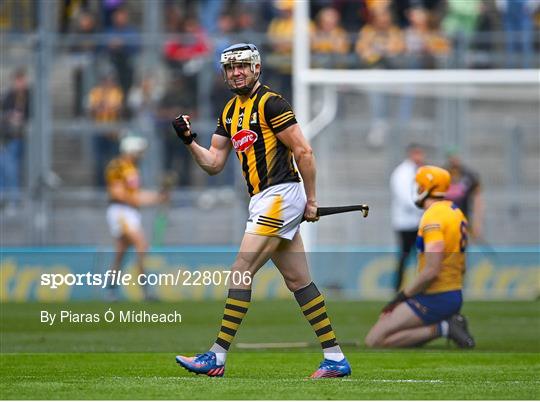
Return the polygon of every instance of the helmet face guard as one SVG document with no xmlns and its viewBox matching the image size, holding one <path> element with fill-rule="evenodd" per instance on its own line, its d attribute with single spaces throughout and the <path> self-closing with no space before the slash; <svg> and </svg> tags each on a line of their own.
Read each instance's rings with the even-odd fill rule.
<svg viewBox="0 0 540 402">
<path fill-rule="evenodd" d="M 246 95 L 250 93 L 258 80 L 260 75 L 260 69 L 258 74 L 256 68 L 257 65 L 261 66 L 261 60 L 260 55 L 255 45 L 251 44 L 240 43 L 227 48 L 221 53 L 220 64 L 224 80 L 230 90 L 239 95 Z M 233 69 L 233 67 L 239 64 L 243 65 L 248 64 L 253 75 L 253 81 L 241 87 L 236 87 L 227 77 L 227 68 Z"/>
<path fill-rule="evenodd" d="M 429 189 L 424 189 L 418 186 L 417 182 L 415 187 L 416 191 L 414 197 L 413 196 L 414 203 L 418 208 L 423 209 L 425 201 L 430 197 L 433 190 L 433 188 Z M 432 197 L 435 198 L 439 198 L 443 199 L 442 195 L 441 197 Z"/>
</svg>

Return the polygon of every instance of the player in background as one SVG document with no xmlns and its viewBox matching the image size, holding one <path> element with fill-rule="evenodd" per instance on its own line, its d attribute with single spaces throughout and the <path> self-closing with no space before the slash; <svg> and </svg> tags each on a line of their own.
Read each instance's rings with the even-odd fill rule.
<svg viewBox="0 0 540 402">
<path fill-rule="evenodd" d="M 124 255 L 130 246 L 134 246 L 137 254 L 137 262 L 138 274 L 144 274 L 144 259 L 148 246 L 141 223 L 140 207 L 155 205 L 164 202 L 168 199 L 168 194 L 140 189 L 140 179 L 137 165 L 147 147 L 147 142 L 144 138 L 133 136 L 127 136 L 120 141 L 120 156 L 110 161 L 106 168 L 105 177 L 109 199 L 109 204 L 106 215 L 110 231 L 115 240 L 115 256 L 111 270 L 116 271 L 120 269 Z M 147 287 L 143 287 L 145 298 L 149 299 L 149 293 Z M 115 286 L 109 286 L 113 297 L 116 297 Z"/>
<path fill-rule="evenodd" d="M 447 168 L 451 174 L 452 180 L 449 189 L 446 194 L 446 198 L 452 201 L 459 207 L 470 222 L 469 230 L 473 240 L 482 241 L 483 235 L 483 224 L 485 207 L 478 175 L 463 164 L 456 148 L 452 148 L 447 151 Z"/>
<path fill-rule="evenodd" d="M 396 274 L 395 288 L 396 294 L 401 288 L 405 264 L 410 254 L 414 249 L 419 223 L 423 212 L 415 206 L 414 199 L 414 182 L 417 169 L 424 164 L 425 154 L 423 147 L 418 144 L 412 143 L 407 146 L 407 158 L 400 163 L 394 170 L 391 175 L 390 182 L 390 186 L 392 197 L 392 225 L 399 242 L 399 253 Z"/>
<path fill-rule="evenodd" d="M 404 347 L 420 345 L 439 337 L 446 337 L 452 340 L 461 348 L 471 348 L 475 346 L 474 340 L 468 331 L 466 318 L 461 315 L 463 277 L 465 270 L 465 251 L 467 244 L 467 220 L 459 208 L 450 201 L 444 200 L 445 194 L 449 187 L 451 178 L 447 170 L 434 166 L 424 166 L 418 169 L 415 180 L 418 186 L 416 204 L 425 210 L 420 223 L 417 237 L 418 259 L 418 274 L 414 281 L 385 306 L 379 319 L 369 332 L 365 340 L 367 347 Z"/>
<path fill-rule="evenodd" d="M 209 149 L 202 147 L 194 141 L 196 134 L 191 132 L 189 116 L 180 114 L 173 124 L 174 130 L 190 151 L 198 165 L 210 175 L 218 174 L 223 168 L 233 147 L 240 162 L 250 196 L 249 217 L 238 255 L 231 269 L 233 278 L 235 272 L 246 273 L 252 278 L 265 263 L 271 259 L 284 278 L 287 287 L 294 295 L 304 315 L 315 331 L 324 353 L 324 359 L 319 368 L 312 374 L 311 378 L 340 377 L 350 375 L 351 369 L 338 344 L 327 313 L 324 299 L 311 278 L 299 228 L 303 217 L 310 222 L 318 220 L 315 182 L 316 168 L 312 150 L 303 135 L 289 103 L 278 94 L 260 83 L 261 65 L 260 55 L 255 45 L 240 43 L 229 47 L 222 52 L 220 61 L 225 82 L 236 95 L 226 105 L 218 119 L 218 124 Z M 189 371 L 210 376 L 223 376 L 227 352 L 241 323 L 249 308 L 251 297 L 251 283 L 242 282 L 238 285 L 230 283 L 222 323 L 216 340 L 208 352 L 191 357 L 177 356 L 176 361 Z M 293 162 L 297 165 L 303 180 L 303 185 Z"/>
</svg>

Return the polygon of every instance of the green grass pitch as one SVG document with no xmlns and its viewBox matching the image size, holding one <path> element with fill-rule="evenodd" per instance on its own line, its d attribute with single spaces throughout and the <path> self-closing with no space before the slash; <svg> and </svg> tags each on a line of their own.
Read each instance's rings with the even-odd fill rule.
<svg viewBox="0 0 540 402">
<path fill-rule="evenodd" d="M 214 339 L 222 314 L 222 301 L 186 302 L 176 303 L 71 303 L 67 304 L 1 303 L 1 369 L 0 398 L 5 399 L 540 399 L 540 306 L 538 302 L 467 302 L 463 308 L 479 346 L 473 351 L 462 351 L 440 339 L 424 348 L 390 351 L 368 350 L 363 347 L 344 347 L 353 370 L 352 376 L 345 379 L 307 380 L 322 358 L 317 348 L 251 351 L 234 348 L 229 355 L 224 378 L 209 378 L 189 373 L 177 366 L 174 360 L 175 354 L 205 351 Z M 236 342 L 282 342 L 315 341 L 315 337 L 293 300 L 273 301 L 255 300 L 238 334 Z M 182 314 L 182 324 L 141 324 L 129 323 L 57 324 L 50 326 L 40 323 L 40 310 L 103 313 L 111 306 L 115 310 L 145 310 L 149 312 L 170 312 L 176 310 Z M 338 338 L 346 342 L 362 340 L 383 303 L 330 301 L 328 307 Z"/>
</svg>

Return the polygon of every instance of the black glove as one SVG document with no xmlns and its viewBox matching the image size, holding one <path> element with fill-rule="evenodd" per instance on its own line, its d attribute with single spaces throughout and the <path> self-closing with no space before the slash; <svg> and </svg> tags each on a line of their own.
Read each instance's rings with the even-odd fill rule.
<svg viewBox="0 0 540 402">
<path fill-rule="evenodd" d="M 187 145 L 191 144 L 198 134 L 195 133 L 191 133 L 190 129 L 189 116 L 181 114 L 171 123 L 178 137 Z M 190 135 L 185 135 L 187 131 Z"/>
<path fill-rule="evenodd" d="M 406 301 L 409 297 L 405 295 L 404 291 L 400 291 L 382 310 L 383 313 L 388 313 L 392 311 L 396 306 L 402 302 Z"/>
</svg>

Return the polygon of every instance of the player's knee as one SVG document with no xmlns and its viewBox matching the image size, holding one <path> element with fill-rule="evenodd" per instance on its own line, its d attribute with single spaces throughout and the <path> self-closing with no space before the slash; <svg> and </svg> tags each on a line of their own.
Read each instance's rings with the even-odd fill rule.
<svg viewBox="0 0 540 402">
<path fill-rule="evenodd" d="M 378 346 L 378 339 L 370 334 L 369 334 L 365 337 L 364 342 L 364 344 L 369 348 L 374 348 Z"/>
<path fill-rule="evenodd" d="M 371 348 L 377 348 L 382 347 L 384 346 L 384 342 L 385 334 L 375 328 L 372 328 L 365 338 L 364 341 L 366 347 Z"/>
</svg>

